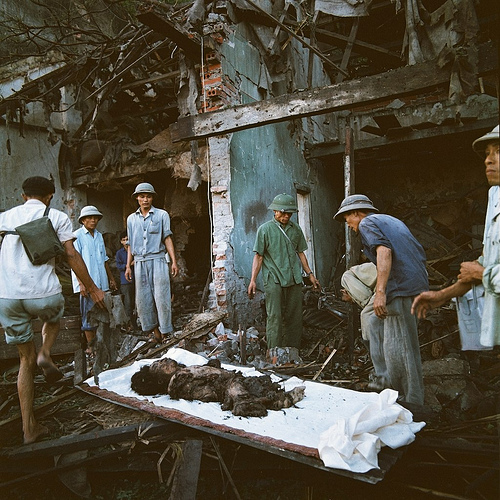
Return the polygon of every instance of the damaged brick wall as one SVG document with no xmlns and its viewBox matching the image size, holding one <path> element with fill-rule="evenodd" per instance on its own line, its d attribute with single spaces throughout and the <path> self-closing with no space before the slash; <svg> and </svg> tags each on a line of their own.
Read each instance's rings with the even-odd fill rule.
<svg viewBox="0 0 500 500">
<path fill-rule="evenodd" d="M 209 144 L 211 163 L 211 187 L 213 214 L 213 244 L 212 248 L 213 260 L 213 278 L 208 305 L 209 308 L 217 308 L 228 311 L 230 317 L 236 328 L 239 323 L 246 326 L 252 324 L 250 320 L 258 315 L 260 305 L 258 301 L 249 302 L 246 293 L 246 285 L 244 279 L 238 275 L 235 269 L 235 258 L 232 238 L 235 222 L 231 202 L 231 170 L 229 149 L 230 145 L 230 139 L 227 135 L 209 139 Z"/>
</svg>

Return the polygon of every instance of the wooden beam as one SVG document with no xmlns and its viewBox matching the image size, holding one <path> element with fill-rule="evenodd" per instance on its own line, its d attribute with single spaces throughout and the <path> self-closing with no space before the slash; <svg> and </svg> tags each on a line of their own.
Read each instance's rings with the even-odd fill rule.
<svg viewBox="0 0 500 500">
<path fill-rule="evenodd" d="M 349 61 L 356 38 L 359 26 L 360 21 L 359 17 L 355 17 L 353 22 L 347 45 L 344 52 L 340 67 L 345 70 L 347 69 Z M 338 83 L 342 82 L 344 79 L 344 75 L 340 74 L 337 74 L 335 82 Z"/>
<path fill-rule="evenodd" d="M 145 25 L 151 28 L 158 33 L 162 34 L 175 43 L 179 48 L 183 50 L 187 57 L 199 63 L 201 59 L 201 43 L 196 40 L 192 35 L 176 23 L 171 21 L 164 16 L 155 12 L 153 6 L 149 6 L 137 14 L 137 19 Z"/>
<path fill-rule="evenodd" d="M 89 449 L 127 441 L 136 441 L 139 437 L 142 439 L 150 439 L 156 436 L 167 436 L 176 432 L 175 437 L 179 437 L 177 431 L 183 428 L 177 424 L 168 422 L 153 422 L 138 423 L 127 426 L 117 427 L 89 432 L 84 434 L 63 436 L 53 440 L 39 442 L 10 449 L 5 449 L 1 450 L 0 455 L 5 456 L 11 459 L 22 459 L 39 457 L 44 456 L 51 456 Z"/>
<path fill-rule="evenodd" d="M 382 58 L 398 63 L 402 63 L 403 60 L 400 54 L 378 46 L 359 40 L 355 40 L 353 46 L 355 52 L 364 56 L 381 59 Z M 316 30 L 316 36 L 319 41 L 336 45 L 337 47 L 342 48 L 346 47 L 349 42 L 349 37 L 318 28 Z"/>
<path fill-rule="evenodd" d="M 355 181 L 354 148 L 354 132 L 351 125 L 352 121 L 352 116 L 349 120 L 351 123 L 346 124 L 345 137 L 345 147 L 343 160 L 344 166 L 344 197 L 350 196 L 356 192 Z M 352 364 L 353 361 L 355 337 L 357 333 L 357 325 L 355 319 L 355 309 L 353 303 L 347 303 L 348 321 L 347 319 L 348 341 L 348 349 L 349 359 Z M 345 243 L 346 269 L 350 269 L 353 265 L 358 264 L 356 252 L 353 243 L 353 233 L 345 223 Z"/>
<path fill-rule="evenodd" d="M 346 109 L 352 110 L 367 104 L 431 89 L 448 83 L 450 76 L 450 68 L 441 68 L 433 62 L 411 66 L 407 66 L 382 73 L 325 87 L 247 104 L 235 106 L 230 108 L 181 118 L 170 126 L 171 135 L 173 142 L 198 139 L 239 131 L 259 126 Z"/>
<path fill-rule="evenodd" d="M 187 439 L 182 446 L 182 453 L 179 466 L 176 470 L 169 499 L 170 500 L 196 500 L 197 487 L 201 464 L 203 441 L 195 439 Z"/>
<path fill-rule="evenodd" d="M 338 71 L 344 75 L 349 76 L 346 72 L 330 60 L 316 48 L 314 47 L 302 37 L 301 37 L 286 25 L 282 23 L 258 5 L 251 0 L 244 0 L 249 4 L 264 15 L 273 21 L 277 25 L 282 29 L 298 40 L 302 45 L 306 47 L 317 55 L 324 63 L 329 65 L 333 67 Z"/>
<path fill-rule="evenodd" d="M 403 143 L 406 143 L 428 139 L 476 131 L 489 130 L 499 122 L 497 116 L 459 125 L 448 126 L 440 125 L 420 130 L 412 130 L 401 136 L 385 137 L 387 136 L 378 137 L 365 140 L 357 140 L 355 146 L 355 151 L 360 151 Z M 321 144 L 310 148 L 306 148 L 305 156 L 308 160 L 313 159 L 320 159 L 329 156 L 344 154 L 345 148 L 345 144 L 334 143 L 336 144 Z"/>
<path fill-rule="evenodd" d="M 285 2 L 285 6 L 284 9 L 281 14 L 279 20 L 279 24 L 276 25 L 273 35 L 272 39 L 269 43 L 267 47 L 267 49 L 270 53 L 273 49 L 275 44 L 276 44 L 280 30 L 280 27 L 283 23 L 287 14 L 287 12 L 290 6 L 290 2 Z"/>
</svg>

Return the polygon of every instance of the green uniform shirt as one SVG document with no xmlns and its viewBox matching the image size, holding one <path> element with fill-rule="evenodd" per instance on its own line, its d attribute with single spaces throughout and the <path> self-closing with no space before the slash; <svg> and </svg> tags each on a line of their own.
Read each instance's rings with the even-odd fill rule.
<svg viewBox="0 0 500 500">
<path fill-rule="evenodd" d="M 262 268 L 264 284 L 270 279 L 284 287 L 302 283 L 302 266 L 297 255 L 298 252 L 304 252 L 307 248 L 307 244 L 301 228 L 290 220 L 287 225 L 283 226 L 274 219 L 259 226 L 257 233 L 253 251 L 263 257 Z M 281 231 L 280 226 L 286 234 Z"/>
</svg>

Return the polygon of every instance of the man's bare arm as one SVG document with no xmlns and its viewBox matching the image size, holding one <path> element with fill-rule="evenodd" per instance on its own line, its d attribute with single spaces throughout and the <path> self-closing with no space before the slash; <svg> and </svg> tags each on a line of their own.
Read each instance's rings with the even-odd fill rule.
<svg viewBox="0 0 500 500">
<path fill-rule="evenodd" d="M 248 289 L 248 295 L 251 299 L 255 296 L 256 290 L 256 280 L 262 266 L 263 256 L 257 253 L 255 253 L 252 265 L 252 271 L 250 283 Z"/>
<path fill-rule="evenodd" d="M 482 281 L 483 273 L 485 268 L 477 260 L 475 261 L 462 262 L 460 269 L 460 273 L 458 276 L 459 280 L 465 283 L 478 283 Z"/>
<path fill-rule="evenodd" d="M 418 318 L 422 319 L 426 317 L 427 313 L 433 309 L 441 306 L 447 303 L 454 297 L 458 297 L 464 295 L 467 291 L 471 289 L 472 285 L 471 283 L 466 283 L 460 280 L 457 281 L 457 282 L 441 290 L 435 291 L 427 291 L 420 294 L 414 299 L 411 310 L 411 314 L 416 314 Z"/>
<path fill-rule="evenodd" d="M 171 261 L 171 269 L 172 275 L 173 277 L 177 276 L 178 272 L 178 268 L 176 260 L 175 251 L 172 236 L 167 236 L 169 237 L 166 237 L 164 242 L 166 249 Z"/>
<path fill-rule="evenodd" d="M 304 270 L 309 276 L 310 280 L 312 284 L 315 289 L 321 288 L 319 281 L 316 278 L 312 273 L 311 269 L 308 262 L 307 257 L 304 252 L 298 252 L 299 259 Z"/>
<path fill-rule="evenodd" d="M 376 248 L 377 256 L 377 281 L 375 290 L 374 309 L 376 316 L 382 319 L 387 316 L 387 310 L 386 306 L 387 302 L 386 293 L 387 284 L 392 267 L 392 252 L 390 248 L 381 245 Z"/>
</svg>

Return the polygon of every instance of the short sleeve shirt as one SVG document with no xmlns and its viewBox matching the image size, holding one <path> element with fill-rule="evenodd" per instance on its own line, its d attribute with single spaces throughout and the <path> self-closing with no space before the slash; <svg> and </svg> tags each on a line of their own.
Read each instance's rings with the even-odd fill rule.
<svg viewBox="0 0 500 500">
<path fill-rule="evenodd" d="M 270 279 L 284 287 L 302 283 L 302 267 L 299 259 L 297 255 L 298 252 L 304 252 L 307 248 L 307 244 L 300 226 L 291 221 L 284 226 L 273 219 L 265 223 L 258 228 L 253 251 L 263 257 L 262 265 L 263 279 L 266 284 Z"/>
<path fill-rule="evenodd" d="M 386 291 L 387 303 L 396 297 L 411 297 L 429 289 L 426 267 L 426 256 L 423 248 L 403 222 L 396 218 L 385 214 L 370 214 L 362 219 L 359 225 L 359 232 L 361 236 L 364 252 L 370 261 L 376 264 L 377 260 L 376 250 L 379 245 L 389 248 L 392 252 L 392 264 Z"/>
<path fill-rule="evenodd" d="M 55 258 L 44 264 L 35 266 L 30 261 L 25 251 L 19 236 L 15 235 L 5 235 L 0 252 L 0 298 L 15 299 L 40 298 L 51 296 L 61 292 L 62 288 L 55 271 Z M 46 207 L 44 203 L 36 199 L 30 199 L 23 204 L 0 214 L 0 230 L 12 231 L 18 226 L 36 219 L 42 217 Z M 71 221 L 65 213 L 55 209 L 50 209 L 48 215 L 59 239 L 63 243 L 74 239 Z"/>
<path fill-rule="evenodd" d="M 131 252 L 136 261 L 147 260 L 160 257 L 165 258 L 166 250 L 165 243 L 165 239 L 172 234 L 170 227 L 170 218 L 168 213 L 164 210 L 156 208 L 152 206 L 145 218 L 141 213 L 139 209 L 127 217 L 127 230 Z"/>
<path fill-rule="evenodd" d="M 480 261 L 485 268 L 482 281 L 486 281 L 485 286 L 489 292 L 496 294 L 497 298 L 500 298 L 500 186 L 492 186 L 489 191 L 487 212 L 485 222 L 485 227 L 483 243 L 483 254 Z"/>
<path fill-rule="evenodd" d="M 84 227 L 80 227 L 74 234 L 76 238 L 74 245 L 76 250 L 80 253 L 87 267 L 90 276 L 96 285 L 104 291 L 109 290 L 109 283 L 105 267 L 105 263 L 108 259 L 102 234 L 98 231 L 94 230 L 94 236 Z M 80 286 L 78 281 L 74 272 L 72 270 L 72 279 L 73 289 L 75 293 L 80 292 Z"/>
</svg>

